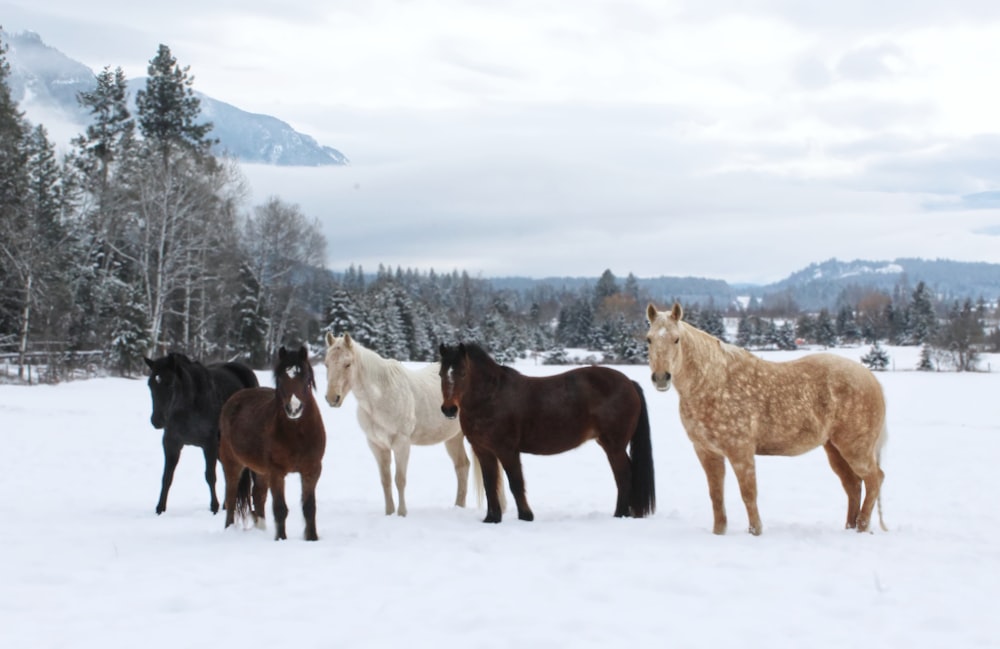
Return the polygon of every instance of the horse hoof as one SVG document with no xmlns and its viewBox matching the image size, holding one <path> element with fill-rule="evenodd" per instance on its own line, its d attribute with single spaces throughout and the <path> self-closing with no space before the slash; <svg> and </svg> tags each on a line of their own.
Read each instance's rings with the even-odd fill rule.
<svg viewBox="0 0 1000 649">
<path fill-rule="evenodd" d="M 483 521 L 483 523 L 499 524 L 501 521 L 501 516 L 494 516 L 488 515 Z"/>
<path fill-rule="evenodd" d="M 534 520 L 533 512 L 529 511 L 524 512 L 519 512 L 518 517 L 521 520 L 530 522 Z"/>
</svg>

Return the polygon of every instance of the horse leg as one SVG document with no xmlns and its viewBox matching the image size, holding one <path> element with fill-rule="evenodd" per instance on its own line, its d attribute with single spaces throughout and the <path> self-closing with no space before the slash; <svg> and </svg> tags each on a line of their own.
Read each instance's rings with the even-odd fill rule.
<svg viewBox="0 0 1000 649">
<path fill-rule="evenodd" d="M 318 540 L 318 536 L 315 517 L 316 515 L 316 505 L 315 488 L 321 473 L 321 465 L 317 464 L 316 467 L 301 471 L 302 495 L 302 510 L 306 522 L 305 533 L 305 540 L 310 541 L 314 541 Z"/>
<path fill-rule="evenodd" d="M 227 528 L 235 523 L 236 503 L 237 495 L 242 469 L 239 462 L 228 456 L 225 448 L 222 448 L 220 455 L 222 462 L 225 481 L 224 500 L 224 506 L 226 514 L 224 527 Z"/>
<path fill-rule="evenodd" d="M 496 455 L 484 448 L 473 446 L 473 451 L 477 458 L 481 469 L 487 503 L 487 513 L 483 523 L 500 523 L 502 519 L 502 509 L 499 496 L 499 464 Z"/>
<path fill-rule="evenodd" d="M 856 527 L 858 532 L 868 531 L 872 513 L 879 496 L 881 485 L 884 478 L 884 472 L 880 469 L 876 457 L 871 453 L 850 452 L 850 449 L 838 448 L 841 454 L 854 473 L 863 481 L 865 496 L 856 520 Z"/>
<path fill-rule="evenodd" d="M 533 521 L 534 517 L 526 499 L 525 490 L 525 486 L 520 458 L 520 454 L 515 451 L 499 459 L 508 477 L 508 483 L 515 500 L 518 512 L 518 519 L 526 521 Z"/>
<path fill-rule="evenodd" d="M 856 527 L 861 504 L 862 480 L 853 470 L 836 447 L 830 441 L 823 445 L 833 470 L 840 480 L 848 498 L 848 507 L 846 523 L 846 529 L 852 529 Z"/>
<path fill-rule="evenodd" d="M 266 516 L 265 518 L 267 496 L 269 487 L 268 476 L 251 471 L 253 483 L 252 492 L 254 526 L 259 529 L 266 529 Z"/>
<path fill-rule="evenodd" d="M 218 458 L 218 444 L 207 445 L 203 450 L 205 461 L 205 478 L 209 488 L 210 494 L 210 509 L 213 514 L 217 514 L 219 507 L 219 502 L 217 498 L 215 486 L 217 478 L 216 469 Z"/>
<path fill-rule="evenodd" d="M 695 445 L 695 451 L 706 475 L 714 518 L 713 533 L 719 535 L 725 534 L 727 527 L 727 518 L 724 499 L 725 457 Z"/>
<path fill-rule="evenodd" d="M 273 513 L 275 520 L 276 531 L 275 540 L 283 540 L 287 539 L 285 527 L 288 511 L 285 496 L 285 475 L 276 472 L 269 475 L 269 480 L 273 503 L 272 502 Z"/>
<path fill-rule="evenodd" d="M 406 479 L 406 475 L 410 451 L 410 444 L 409 439 L 401 435 L 397 439 L 393 447 L 393 453 L 395 460 L 395 483 L 398 495 L 398 501 L 397 514 L 402 517 L 407 516 L 407 511 L 405 499 Z"/>
<path fill-rule="evenodd" d="M 605 443 L 602 438 L 598 438 L 598 443 L 605 451 L 612 469 L 618 492 L 614 517 L 625 517 L 630 515 L 631 511 L 631 464 L 627 453 L 624 447 L 615 449 Z"/>
<path fill-rule="evenodd" d="M 737 479 L 743 501 L 746 508 L 749 524 L 748 532 L 754 536 L 762 534 L 762 524 L 757 505 L 757 490 L 755 470 L 755 458 L 752 451 L 731 455 L 729 459 Z"/>
<path fill-rule="evenodd" d="M 378 465 L 381 484 L 383 489 L 385 505 L 385 514 L 390 515 L 394 513 L 395 507 L 392 493 L 391 476 L 391 450 L 387 448 L 383 448 L 373 443 L 371 439 L 368 439 L 368 443 Z"/>
<path fill-rule="evenodd" d="M 161 483 L 161 490 L 156 508 L 156 514 L 162 514 L 166 509 L 168 492 L 172 483 L 174 473 L 177 466 L 183 445 L 172 437 L 164 434 L 162 442 L 164 454 L 164 468 Z"/>
<path fill-rule="evenodd" d="M 455 505 L 459 507 L 465 507 L 467 498 L 468 478 L 470 467 L 470 461 L 466 453 L 464 445 L 464 436 L 459 433 L 444 441 L 445 448 L 453 462 L 455 470 L 457 482 L 457 489 Z"/>
</svg>

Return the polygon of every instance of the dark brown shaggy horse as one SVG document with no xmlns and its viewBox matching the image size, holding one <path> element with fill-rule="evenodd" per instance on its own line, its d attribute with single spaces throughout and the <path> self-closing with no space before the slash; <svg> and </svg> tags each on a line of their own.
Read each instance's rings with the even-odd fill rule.
<svg viewBox="0 0 1000 649">
<path fill-rule="evenodd" d="M 655 484 L 648 415 L 642 389 L 623 374 L 610 368 L 590 366 L 547 377 L 527 377 L 510 368 L 498 364 L 475 343 L 440 347 L 441 363 L 440 372 L 443 397 L 442 412 L 449 418 L 459 417 L 462 429 L 480 461 L 487 498 L 487 515 L 483 522 L 500 523 L 502 511 L 497 493 L 498 461 L 504 468 L 517 506 L 519 519 L 530 521 L 534 518 L 526 499 L 520 457 L 521 452 L 545 455 L 562 453 L 594 438 L 607 454 L 618 489 L 615 516 L 643 517 L 655 511 Z"/>
<path fill-rule="evenodd" d="M 244 389 L 232 396 L 223 407 L 220 418 L 221 436 L 219 453 L 226 481 L 225 502 L 227 527 L 233 524 L 237 511 L 244 519 L 250 512 L 251 487 L 250 470 L 256 475 L 252 492 L 252 515 L 256 526 L 263 528 L 267 489 L 271 490 L 276 528 L 275 540 L 286 539 L 285 524 L 288 512 L 285 497 L 285 476 L 291 472 L 299 472 L 301 477 L 302 508 L 306 523 L 305 540 L 317 540 L 315 488 L 321 473 L 326 439 L 324 426 L 319 409 L 313 395 L 315 380 L 305 346 L 293 353 L 282 347 L 274 371 L 275 388 Z"/>
</svg>

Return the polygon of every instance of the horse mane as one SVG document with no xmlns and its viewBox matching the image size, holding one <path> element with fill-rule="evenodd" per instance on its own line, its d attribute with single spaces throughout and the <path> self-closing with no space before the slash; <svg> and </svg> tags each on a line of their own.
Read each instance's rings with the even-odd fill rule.
<svg viewBox="0 0 1000 649">
<path fill-rule="evenodd" d="M 405 367 L 397 360 L 383 357 L 375 351 L 364 346 L 355 339 L 351 337 L 351 349 L 353 350 L 357 366 L 355 370 L 363 370 L 364 378 L 382 386 L 390 386 L 405 379 Z"/>
<path fill-rule="evenodd" d="M 520 376 L 520 373 L 509 367 L 499 363 L 477 343 L 471 342 L 469 343 L 462 343 L 468 356 L 474 361 L 485 365 L 496 373 L 507 375 L 515 375 Z"/>
<path fill-rule="evenodd" d="M 279 378 L 286 373 L 287 369 L 291 367 L 298 367 L 305 377 L 307 383 L 314 391 L 316 388 L 316 383 L 312 367 L 307 358 L 305 362 L 300 363 L 298 359 L 298 351 L 293 351 L 286 354 L 284 359 L 279 358 L 273 370 L 273 377 L 276 386 Z"/>
<path fill-rule="evenodd" d="M 193 404 L 202 399 L 212 391 L 213 387 L 208 371 L 202 364 L 191 359 L 183 353 L 175 352 L 169 352 L 168 357 L 174 372 L 180 380 L 185 400 L 188 404 Z"/>
</svg>

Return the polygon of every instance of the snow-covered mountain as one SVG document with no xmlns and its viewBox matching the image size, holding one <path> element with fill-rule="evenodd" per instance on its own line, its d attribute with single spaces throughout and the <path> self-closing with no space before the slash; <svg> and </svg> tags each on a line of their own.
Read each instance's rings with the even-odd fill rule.
<svg viewBox="0 0 1000 649">
<path fill-rule="evenodd" d="M 44 125 L 54 143 L 64 145 L 84 130 L 89 122 L 89 115 L 79 105 L 76 98 L 79 92 L 93 90 L 96 72 L 44 43 L 39 35 L 31 32 L 12 34 L 4 32 L 2 38 L 9 48 L 6 56 L 11 68 L 9 83 L 13 98 L 31 123 Z M 272 116 L 250 113 L 201 93 L 196 93 L 200 100 L 203 118 L 213 123 L 212 137 L 218 138 L 217 152 L 231 155 L 242 162 L 289 166 L 348 165 L 348 158 L 337 149 L 319 144 L 314 138 L 296 131 L 288 124 Z M 134 106 L 135 91 L 145 86 L 145 78 L 129 80 L 130 94 Z"/>
</svg>

